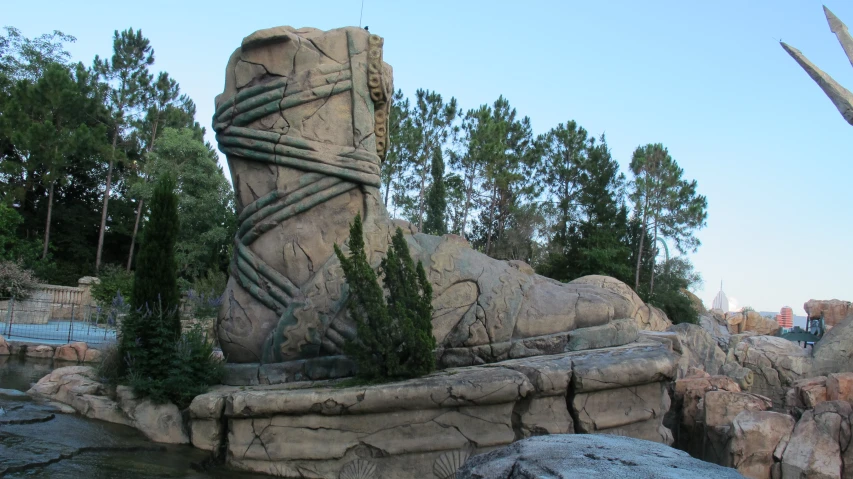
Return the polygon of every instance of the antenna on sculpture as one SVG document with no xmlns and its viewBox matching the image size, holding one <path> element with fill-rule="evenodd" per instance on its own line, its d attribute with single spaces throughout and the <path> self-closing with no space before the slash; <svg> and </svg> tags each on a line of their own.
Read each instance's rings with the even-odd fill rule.
<svg viewBox="0 0 853 479">
<path fill-rule="evenodd" d="M 363 26 L 362 25 L 363 12 L 364 0 L 362 0 L 361 5 L 360 16 L 359 23 L 359 27 Z"/>
</svg>

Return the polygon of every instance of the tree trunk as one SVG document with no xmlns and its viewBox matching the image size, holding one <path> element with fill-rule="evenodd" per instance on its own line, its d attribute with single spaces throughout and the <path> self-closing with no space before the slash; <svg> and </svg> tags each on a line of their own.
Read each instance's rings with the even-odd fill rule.
<svg viewBox="0 0 853 479">
<path fill-rule="evenodd" d="M 48 251 L 52 213 L 52 206 L 54 193 L 54 189 L 55 181 L 50 183 L 49 194 L 49 198 L 45 231 L 43 249 L 42 255 L 42 259 L 46 259 Z"/>
<path fill-rule="evenodd" d="M 140 199 L 137 211 L 134 229 L 133 231 L 131 244 L 128 259 L 126 271 L 130 272 L 132 264 L 132 260 L 134 255 L 135 241 L 137 234 L 140 221 L 141 213 L 144 203 L 144 199 Z"/>
<path fill-rule="evenodd" d="M 418 218 L 418 229 L 421 230 L 423 229 L 423 218 L 425 202 L 426 179 L 427 173 L 427 168 L 425 162 L 424 162 L 421 169 L 422 170 L 421 177 L 421 184 L 419 197 Z M 425 155 L 426 158 L 430 155 Z"/>
<path fill-rule="evenodd" d="M 656 254 L 654 254 L 652 262 L 652 268 L 650 282 L 650 289 L 649 294 L 652 295 L 654 290 L 655 269 L 656 261 Z M 658 225 L 657 220 L 655 220 L 654 235 L 654 249 L 657 250 L 657 242 L 658 238 L 657 237 Z"/>
<path fill-rule="evenodd" d="M 487 238 L 486 253 L 487 257 L 490 253 L 493 228 L 494 213 L 496 200 L 496 190 L 497 188 L 495 184 L 492 191 L 492 199 L 490 205 L 490 209 L 488 229 Z"/>
<path fill-rule="evenodd" d="M 386 187 L 384 202 L 384 204 L 386 208 L 387 209 L 389 198 L 390 191 L 393 183 L 393 179 L 389 174 L 389 179 L 388 184 Z"/>
<path fill-rule="evenodd" d="M 461 226 L 459 230 L 461 236 L 464 236 L 465 228 L 467 224 L 467 218 L 471 203 L 471 199 L 473 192 L 473 183 L 476 172 L 472 171 L 468 176 L 468 184 L 466 187 L 466 198 L 462 218 Z"/>
<path fill-rule="evenodd" d="M 642 223 L 641 235 L 637 255 L 637 261 L 635 273 L 635 284 L 634 288 L 635 292 L 638 290 L 640 278 L 641 264 L 644 242 L 645 237 L 647 233 L 647 213 L 644 211 Z"/>
<path fill-rule="evenodd" d="M 96 256 L 95 273 L 98 274 L 101 261 L 107 215 L 108 205 L 111 188 L 111 177 L 114 165 L 115 153 L 117 143 L 118 127 L 116 127 L 114 131 L 112 146 L 112 152 L 109 164 L 103 203 L 102 214 Z"/>
</svg>

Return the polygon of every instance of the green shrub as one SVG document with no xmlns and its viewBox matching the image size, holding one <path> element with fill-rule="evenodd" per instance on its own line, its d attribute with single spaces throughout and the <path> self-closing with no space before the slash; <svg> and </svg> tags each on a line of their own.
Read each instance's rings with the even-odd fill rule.
<svg viewBox="0 0 853 479">
<path fill-rule="evenodd" d="M 133 283 L 132 310 L 121 323 L 119 346 L 121 377 L 130 384 L 137 394 L 157 402 L 172 401 L 182 408 L 187 406 L 194 396 L 202 393 L 221 378 L 222 368 L 220 361 L 212 357 L 212 345 L 208 344 L 201 330 L 196 328 L 182 335 L 174 251 L 178 228 L 177 197 L 174 191 L 174 181 L 167 177 L 156 184 L 152 199 L 150 219 L 145 225 Z"/>
<path fill-rule="evenodd" d="M 127 301 L 132 302 L 131 295 L 133 290 L 134 274 L 116 265 L 110 264 L 104 266 L 98 277 L 100 281 L 93 285 L 91 292 L 93 298 L 100 307 L 108 307 L 119 294 Z"/>
<path fill-rule="evenodd" d="M 357 215 L 350 228 L 350 237 L 347 244 L 351 254 L 347 258 L 336 244 L 335 251 L 341 263 L 349 289 L 348 309 L 357 326 L 357 339 L 345 343 L 345 353 L 354 359 L 358 366 L 358 378 L 369 380 L 418 377 L 427 374 L 435 369 L 434 349 L 436 345 L 432 332 L 431 318 L 432 314 L 432 290 L 420 261 L 414 265 L 401 229 L 397 228 L 390 248 L 379 266 L 384 285 L 388 292 L 387 303 L 384 292 L 377 279 L 377 275 L 370 266 L 365 251 L 361 216 Z"/>
<path fill-rule="evenodd" d="M 24 268 L 20 263 L 11 261 L 0 261 L 0 298 L 5 299 L 9 298 L 20 299 L 26 299 L 37 284 L 35 276 L 32 271 Z"/>
</svg>

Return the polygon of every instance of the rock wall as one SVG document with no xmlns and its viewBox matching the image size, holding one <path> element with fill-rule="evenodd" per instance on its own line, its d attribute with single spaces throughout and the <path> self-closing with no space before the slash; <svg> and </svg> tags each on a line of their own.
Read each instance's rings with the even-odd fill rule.
<svg viewBox="0 0 853 479">
<path fill-rule="evenodd" d="M 337 388 L 297 382 L 273 387 L 223 388 L 195 398 L 190 408 L 192 443 L 197 447 L 216 451 L 227 442 L 227 461 L 236 468 L 289 477 L 337 478 L 352 470 L 371 470 L 375 477 L 429 477 L 434 473 L 449 478 L 469 455 L 494 449 L 533 435 L 578 433 L 615 434 L 670 444 L 673 436 L 661 422 L 670 405 L 666 384 L 674 375 L 675 357 L 664 345 L 651 341 L 618 348 L 525 358 L 481 366 L 450 369 L 426 377 L 382 385 Z"/>
<path fill-rule="evenodd" d="M 853 316 L 853 302 L 835 299 L 829 300 L 819 300 L 811 299 L 803 304 L 807 315 L 811 319 L 818 319 L 823 315 L 827 328 L 831 328 L 838 324 L 849 316 Z"/>
</svg>

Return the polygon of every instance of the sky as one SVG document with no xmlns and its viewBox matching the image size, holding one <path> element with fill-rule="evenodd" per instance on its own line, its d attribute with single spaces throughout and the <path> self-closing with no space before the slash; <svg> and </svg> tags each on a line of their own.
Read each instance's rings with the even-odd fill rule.
<svg viewBox="0 0 853 479">
<path fill-rule="evenodd" d="M 521 115 L 529 116 L 536 134 L 573 119 L 594 135 L 605 133 L 613 154 L 625 171 L 636 146 L 661 142 L 708 199 L 708 225 L 697 234 L 703 245 L 688 256 L 706 281 L 695 292 L 709 306 L 721 285 L 734 304 L 772 312 L 788 304 L 799 316 L 809 298 L 853 300 L 853 222 L 850 218 L 853 132 L 821 90 L 779 45 L 780 39 L 793 46 L 842 84 L 853 90 L 853 69 L 827 24 L 820 2 L 809 0 L 722 0 L 711 2 L 660 1 L 593 1 L 363 0 L 341 0 L 306 2 L 159 1 L 137 2 L 89 0 L 85 2 L 0 0 L 0 26 L 15 26 L 30 38 L 56 29 L 78 37 L 68 48 L 75 60 L 90 64 L 95 54 L 110 56 L 113 30 L 141 29 L 155 49 L 155 69 L 169 72 L 198 106 L 198 120 L 206 125 L 213 113 L 213 98 L 223 90 L 225 62 L 244 37 L 257 30 L 280 25 L 329 29 L 361 23 L 385 38 L 384 60 L 394 67 L 394 85 L 410 96 L 420 87 L 455 97 L 465 110 L 505 96 Z M 828 0 L 827 7 L 853 27 L 853 2 Z"/>
</svg>

